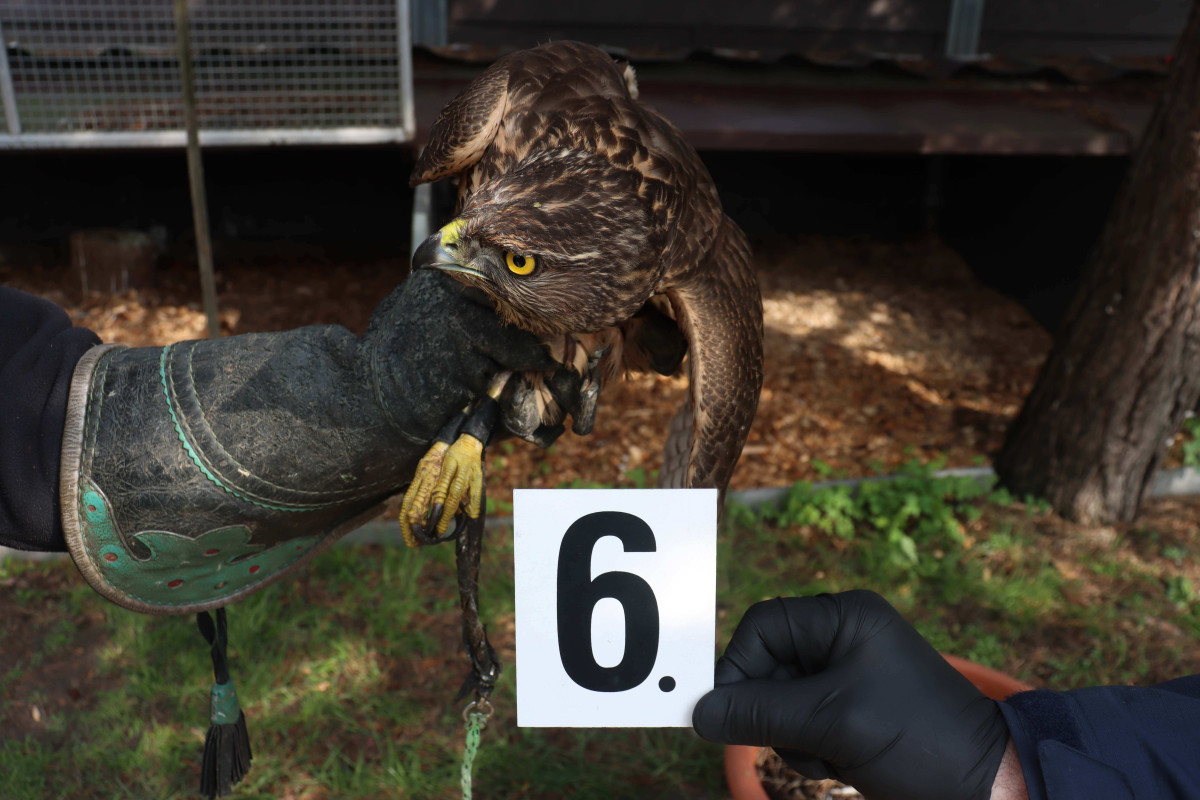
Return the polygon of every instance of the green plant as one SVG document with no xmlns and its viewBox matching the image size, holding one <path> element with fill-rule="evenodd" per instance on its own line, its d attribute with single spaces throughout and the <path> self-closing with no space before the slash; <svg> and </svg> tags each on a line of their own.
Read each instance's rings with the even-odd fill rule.
<svg viewBox="0 0 1200 800">
<path fill-rule="evenodd" d="M 560 489 L 609 489 L 614 487 L 611 483 L 597 482 L 577 477 L 567 481 L 561 481 L 552 488 Z"/>
<path fill-rule="evenodd" d="M 513 512 L 513 504 L 509 501 L 499 500 L 489 496 L 486 500 L 486 508 L 485 512 L 487 516 L 496 515 L 504 515 L 511 516 Z"/>
<path fill-rule="evenodd" d="M 1188 551 L 1176 545 L 1164 545 L 1160 554 L 1162 558 L 1167 559 L 1174 562 L 1178 565 L 1182 565 L 1184 561 L 1188 556 Z"/>
<path fill-rule="evenodd" d="M 1183 422 L 1181 431 L 1184 437 L 1182 444 L 1182 458 L 1185 466 L 1195 468 L 1200 466 L 1200 417 L 1189 417 Z"/>
<path fill-rule="evenodd" d="M 1195 599 L 1196 594 L 1194 586 L 1188 577 L 1181 575 L 1174 575 L 1165 579 L 1166 596 L 1169 601 L 1181 609 L 1186 609 L 1191 606 Z"/>
<path fill-rule="evenodd" d="M 15 740 L 0 740 L 0 796 L 8 798 L 34 798 L 45 797 L 45 789 L 48 777 L 57 768 L 56 763 L 59 757 L 54 753 L 52 748 L 36 740 L 27 738 Z"/>
<path fill-rule="evenodd" d="M 1030 494 L 1026 494 L 1023 500 L 1027 513 L 1031 516 L 1048 513 L 1053 509 L 1048 501 L 1042 498 L 1034 496 Z"/>
<path fill-rule="evenodd" d="M 628 470 L 624 474 L 625 479 L 636 488 L 653 488 L 656 483 L 658 470 L 648 471 L 644 468 L 639 466 Z"/>
<path fill-rule="evenodd" d="M 933 473 L 940 463 L 922 464 L 914 460 L 902 464 L 895 478 L 864 482 L 855 487 L 839 485 L 816 488 L 805 482 L 796 483 L 777 507 L 764 509 L 763 516 L 779 525 L 809 526 L 845 539 L 867 536 L 870 541 L 863 546 L 863 556 L 869 560 L 875 559 L 899 569 L 925 574 L 936 568 L 934 564 L 961 550 L 963 539 L 963 523 L 978 518 L 979 512 L 974 503 L 988 492 L 988 485 L 972 478 L 949 476 L 936 478 Z"/>
</svg>

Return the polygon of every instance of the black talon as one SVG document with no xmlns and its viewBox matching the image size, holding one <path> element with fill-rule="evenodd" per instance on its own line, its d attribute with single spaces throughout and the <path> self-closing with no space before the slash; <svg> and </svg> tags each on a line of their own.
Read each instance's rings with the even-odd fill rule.
<svg viewBox="0 0 1200 800">
<path fill-rule="evenodd" d="M 450 530 L 445 534 L 439 537 L 434 538 L 434 543 L 442 543 L 457 539 L 470 522 L 470 519 L 466 513 L 460 510 L 454 517 L 454 524 Z"/>
<path fill-rule="evenodd" d="M 543 448 L 547 448 L 555 442 L 564 431 L 565 427 L 561 424 L 549 425 L 540 427 L 528 440 L 535 445 Z"/>
</svg>

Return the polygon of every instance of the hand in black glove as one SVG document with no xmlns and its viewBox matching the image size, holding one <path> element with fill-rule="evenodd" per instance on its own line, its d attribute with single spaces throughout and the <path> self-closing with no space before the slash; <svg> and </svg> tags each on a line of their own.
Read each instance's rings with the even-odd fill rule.
<svg viewBox="0 0 1200 800">
<path fill-rule="evenodd" d="M 723 743 L 772 746 L 792 768 L 812 779 L 831 777 L 851 785 L 873 800 L 985 800 L 989 795 L 1010 735 L 999 709 L 951 666 L 881 596 L 865 591 L 764 601 L 748 609 L 716 667 L 715 689 L 700 699 L 693 712 L 693 728 L 704 738 Z"/>
</svg>

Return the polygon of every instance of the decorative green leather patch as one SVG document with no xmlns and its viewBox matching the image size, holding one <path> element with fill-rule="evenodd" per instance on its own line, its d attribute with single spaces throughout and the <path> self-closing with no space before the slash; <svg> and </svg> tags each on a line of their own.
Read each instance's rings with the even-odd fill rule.
<svg viewBox="0 0 1200 800">
<path fill-rule="evenodd" d="M 319 536 L 299 537 L 268 548 L 250 543 L 250 531 L 242 524 L 210 530 L 194 539 L 167 531 L 144 531 L 131 535 L 151 554 L 145 558 L 137 558 L 126 548 L 117 531 L 104 494 L 93 484 L 84 478 L 80 484 L 82 491 L 81 526 L 83 542 L 89 558 L 106 582 L 116 590 L 143 603 L 165 607 L 181 606 L 222 600 L 264 582 L 308 554 L 324 538 Z"/>
</svg>

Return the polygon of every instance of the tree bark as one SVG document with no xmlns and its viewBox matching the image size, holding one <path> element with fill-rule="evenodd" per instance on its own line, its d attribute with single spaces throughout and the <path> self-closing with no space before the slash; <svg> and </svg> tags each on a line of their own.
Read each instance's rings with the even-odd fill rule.
<svg viewBox="0 0 1200 800">
<path fill-rule="evenodd" d="M 1194 4 L 1162 97 L 1145 132 L 1103 232 L 1090 257 L 1079 288 L 1056 335 L 1052 350 L 995 463 L 1001 482 L 1016 493 L 1043 496 L 1062 516 L 1088 523 L 1128 521 L 1136 515 L 1143 494 L 1165 452 L 1167 441 L 1200 398 L 1200 4 Z"/>
</svg>

